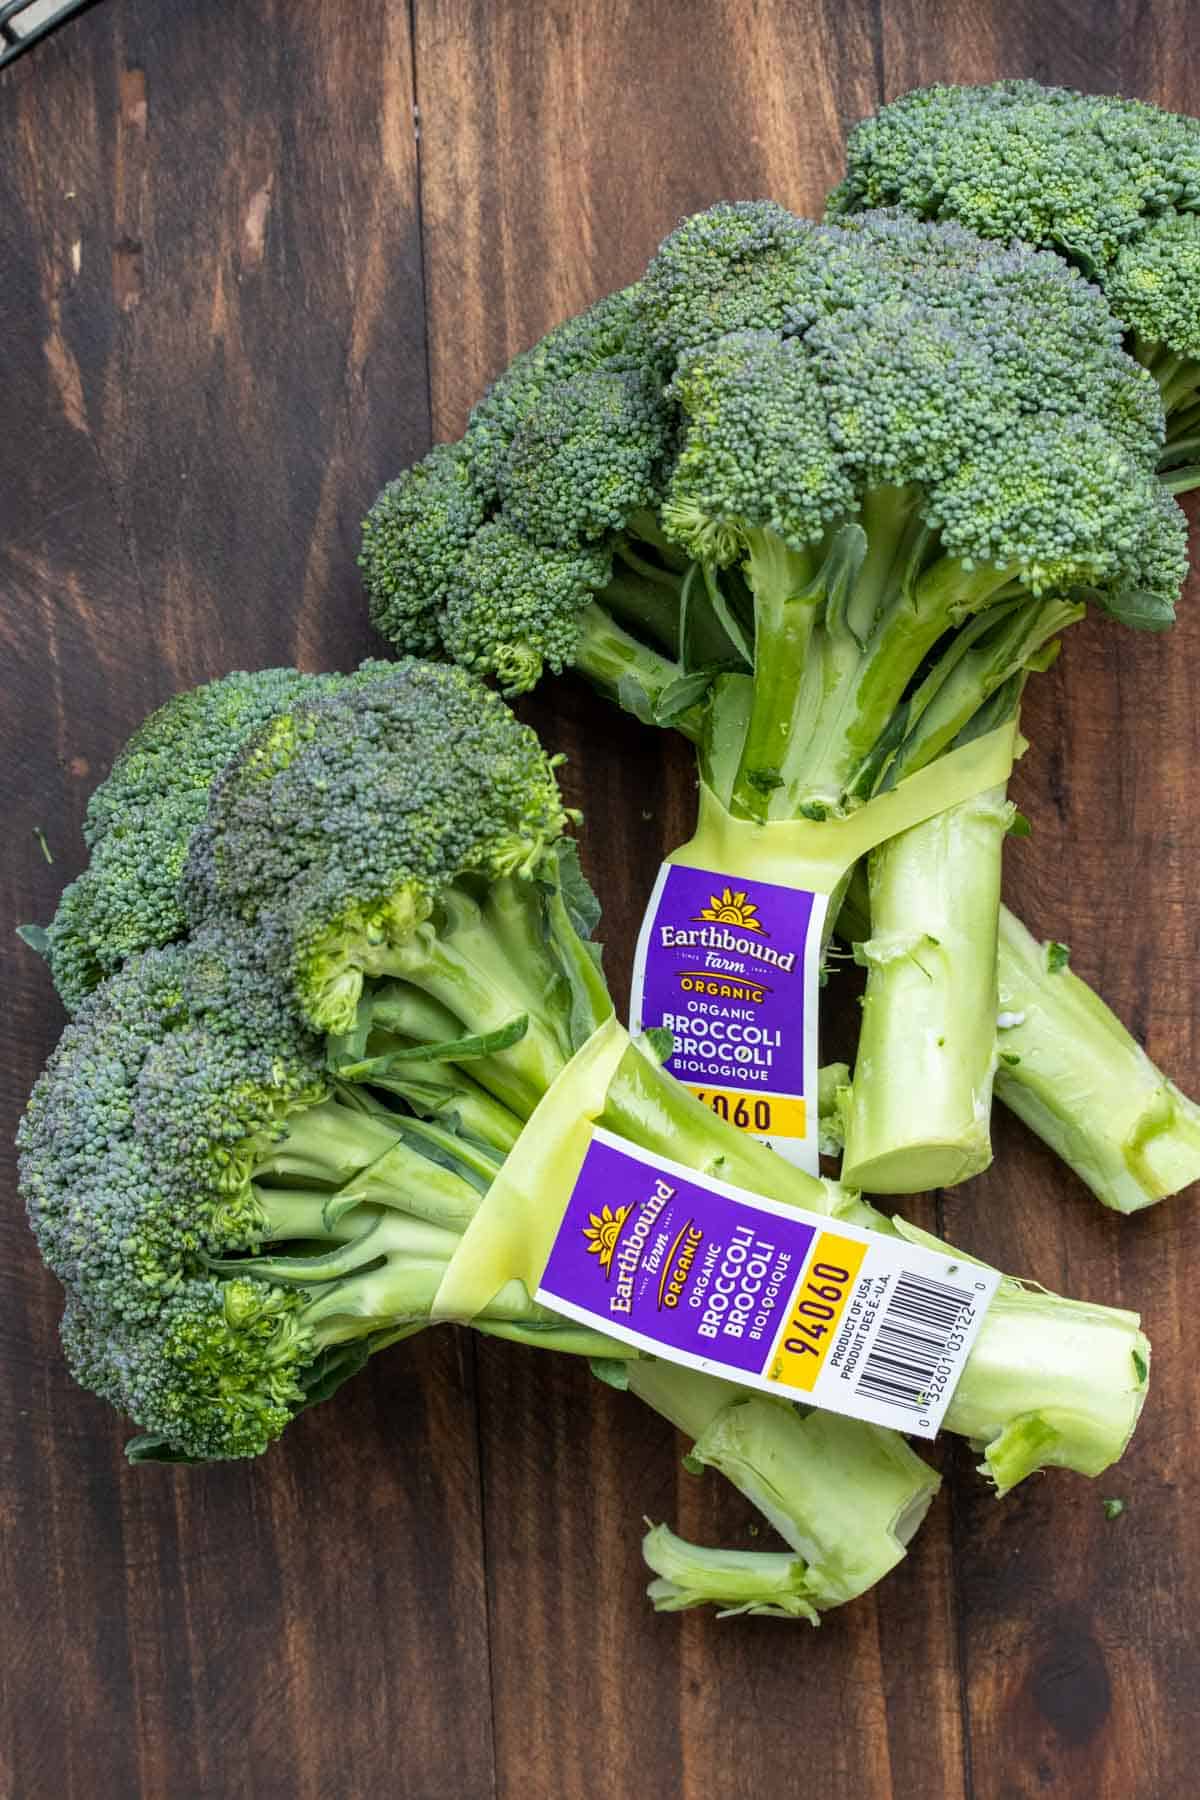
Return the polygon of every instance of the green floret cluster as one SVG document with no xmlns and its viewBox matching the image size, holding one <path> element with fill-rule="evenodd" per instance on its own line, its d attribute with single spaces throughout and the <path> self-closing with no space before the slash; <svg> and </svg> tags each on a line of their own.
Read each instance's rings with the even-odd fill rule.
<svg viewBox="0 0 1200 1800">
<path fill-rule="evenodd" d="M 925 659 L 953 644 L 955 628 L 983 610 L 1047 600 L 1047 631 L 1061 624 L 1061 605 L 1091 601 L 1139 626 L 1167 624 L 1186 565 L 1183 522 L 1153 478 L 1164 435 L 1161 400 L 1151 375 L 1123 351 L 1120 329 L 1099 291 L 1052 253 L 886 210 L 815 226 L 769 201 L 720 206 L 685 222 L 664 242 L 640 282 L 559 329 L 500 378 L 458 445 L 440 448 L 410 476 L 418 494 L 425 466 L 472 486 L 484 519 L 469 540 L 445 544 L 454 577 L 426 580 L 426 545 L 445 525 L 441 502 L 378 557 L 390 488 L 367 520 L 363 563 L 374 619 L 400 650 L 429 650 L 432 620 L 445 654 L 515 692 L 570 664 L 636 715 L 719 741 L 727 766 L 723 797 L 737 815 L 777 818 L 852 810 L 888 773 L 877 752 Z M 392 595 L 409 593 L 418 630 L 398 628 Z M 755 674 L 750 706 L 736 680 Z"/>
<path fill-rule="evenodd" d="M 484 506 L 473 480 L 470 460 L 461 446 L 441 446 L 389 484 L 376 501 L 363 533 L 361 566 L 376 598 L 375 622 L 385 636 L 409 644 L 414 654 L 436 653 L 439 646 L 438 612 L 452 591 L 460 561 L 484 519 Z"/>
<path fill-rule="evenodd" d="M 22 1127 L 23 1179 L 34 1226 L 45 1260 L 59 1277 L 113 1315 L 133 1322 L 144 1317 L 178 1284 L 187 1257 L 227 1242 L 252 1242 L 263 1227 L 251 1180 L 256 1159 L 284 1135 L 287 1116 L 322 1099 L 327 1086 L 320 1049 L 263 978 L 261 952 L 249 933 L 201 931 L 189 941 L 138 954 L 87 998 L 66 1030 L 33 1096 Z M 106 1197 L 102 1212 L 96 1212 L 96 1192 Z"/>
<path fill-rule="evenodd" d="M 568 821 L 550 762 L 531 733 L 517 732 L 507 707 L 458 670 L 415 664 L 351 693 L 298 701 L 227 766 L 214 783 L 207 821 L 193 844 L 189 884 L 199 908 L 249 921 L 282 959 L 281 984 L 316 1031 L 344 1032 L 353 1022 L 364 970 L 382 973 L 389 954 L 419 932 L 443 889 L 459 875 L 494 882 L 542 868 Z"/>
<path fill-rule="evenodd" d="M 136 1418 L 146 1434 L 132 1453 L 185 1459 L 258 1454 L 301 1407 L 325 1396 L 375 1349 L 423 1325 L 456 1243 L 542 1090 L 571 1053 L 575 1013 L 608 1006 L 594 961 L 574 934 L 564 893 L 579 882 L 558 842 L 567 823 L 551 760 L 502 703 L 453 667 L 370 664 L 352 678 L 264 680 L 279 706 L 211 777 L 202 821 L 182 838 L 189 865 L 178 894 L 190 913 L 176 942 L 135 951 L 82 1001 L 32 1094 L 20 1131 L 22 1189 L 43 1258 L 69 1291 L 63 1341 L 77 1378 Z M 566 1331 L 522 1292 L 506 1296 L 481 1327 L 583 1351 L 605 1347 L 589 1333 Z M 211 689 L 170 712 L 176 746 L 189 766 L 210 746 Z M 515 1113 L 446 1056 L 447 1042 L 523 1111 Z M 363 984 L 403 965 L 407 980 L 386 983 L 367 1009 Z M 480 1008 L 500 1029 L 480 1034 Z"/>
<path fill-rule="evenodd" d="M 483 525 L 462 556 L 439 624 L 445 649 L 458 664 L 480 674 L 495 674 L 507 692 L 522 692 L 535 684 L 545 667 L 557 673 L 572 663 L 579 634 L 580 614 L 611 576 L 612 558 L 607 550 L 540 548 L 502 519 Z M 496 640 L 492 618 L 491 596 L 498 590 L 504 592 L 508 630 L 502 642 Z"/>
<path fill-rule="evenodd" d="M 290 667 L 234 673 L 172 698 L 143 722 L 89 801 L 84 828 L 90 863 L 80 877 L 64 890 L 54 917 L 41 940 L 57 988 L 68 1010 L 75 1010 L 90 990 L 138 950 L 171 942 L 185 931 L 185 916 L 179 890 L 189 839 L 206 812 L 210 782 L 235 751 L 274 715 L 301 695 L 327 692 L 348 679 L 370 679 L 387 664 L 366 664 L 356 677 L 304 674 Z"/>
<path fill-rule="evenodd" d="M 1152 370 L 1161 388 L 1169 426 L 1161 465 L 1171 491 L 1180 491 L 1200 480 L 1195 443 L 1200 426 L 1200 296 L 1196 214 L 1200 203 L 1200 122 L 1138 101 L 1010 80 L 975 87 L 933 86 L 908 93 L 853 129 L 847 147 L 847 176 L 830 196 L 828 214 L 839 222 L 860 211 L 894 205 L 922 219 L 958 222 L 983 238 L 1048 247 L 1069 260 L 1104 291 L 1137 356 Z"/>
</svg>

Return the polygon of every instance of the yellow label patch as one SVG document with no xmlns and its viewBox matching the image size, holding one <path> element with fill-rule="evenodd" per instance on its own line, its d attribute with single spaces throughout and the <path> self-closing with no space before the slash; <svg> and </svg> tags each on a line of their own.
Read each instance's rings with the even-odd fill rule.
<svg viewBox="0 0 1200 1800">
<path fill-rule="evenodd" d="M 804 1138 L 806 1134 L 807 1114 L 806 1101 L 800 1097 L 757 1094 L 692 1086 L 689 1090 L 717 1115 L 741 1129 L 762 1137 Z"/>
<path fill-rule="evenodd" d="M 833 1343 L 868 1246 L 827 1231 L 819 1234 L 805 1269 L 789 1304 L 787 1315 L 765 1373 L 770 1380 L 801 1391 L 811 1391 Z"/>
</svg>

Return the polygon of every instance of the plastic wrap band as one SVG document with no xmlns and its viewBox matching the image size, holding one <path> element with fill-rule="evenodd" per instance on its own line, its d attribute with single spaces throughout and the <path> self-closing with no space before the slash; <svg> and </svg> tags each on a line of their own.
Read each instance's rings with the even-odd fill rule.
<svg viewBox="0 0 1200 1800">
<path fill-rule="evenodd" d="M 879 844 L 988 789 L 1006 783 L 1014 761 L 1024 748 L 1015 718 L 939 758 L 843 818 L 820 821 L 802 819 L 762 823 L 734 818 L 708 786 L 702 782 L 696 835 L 667 858 L 670 863 L 719 870 L 728 875 L 750 879 L 764 876 L 818 893 L 832 893 L 843 875 L 864 855 Z"/>
<path fill-rule="evenodd" d="M 612 1077 L 632 1040 L 614 1016 L 601 1025 L 573 1056 L 539 1101 L 452 1256 L 432 1306 L 431 1320 L 469 1323 L 491 1302 L 509 1280 L 519 1279 L 532 1297 L 540 1279 L 589 1144 L 593 1122 L 603 1111 Z"/>
</svg>

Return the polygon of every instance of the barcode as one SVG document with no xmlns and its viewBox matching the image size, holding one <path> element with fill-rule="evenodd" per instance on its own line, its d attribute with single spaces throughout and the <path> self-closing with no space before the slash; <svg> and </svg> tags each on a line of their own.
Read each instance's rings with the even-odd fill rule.
<svg viewBox="0 0 1200 1800">
<path fill-rule="evenodd" d="M 950 1339 L 971 1297 L 961 1288 L 907 1271 L 901 1273 L 855 1390 L 857 1394 L 916 1413 L 927 1406 L 927 1389 L 947 1351 Z"/>
</svg>

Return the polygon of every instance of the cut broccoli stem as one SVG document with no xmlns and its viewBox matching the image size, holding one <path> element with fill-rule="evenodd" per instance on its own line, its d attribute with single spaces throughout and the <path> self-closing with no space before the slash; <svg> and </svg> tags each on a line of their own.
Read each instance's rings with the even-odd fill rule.
<svg viewBox="0 0 1200 1800">
<path fill-rule="evenodd" d="M 1013 812 L 997 787 L 882 844 L 868 860 L 873 928 L 855 956 L 869 968 L 855 1078 L 847 1111 L 844 1179 L 871 1192 L 914 1192 L 964 1181 L 990 1163 L 990 1116 L 994 1059 L 995 957 L 1003 842 Z M 1057 652 L 1058 634 L 1083 615 L 1084 607 L 1063 601 L 996 601 L 961 627 L 897 715 L 904 734 L 879 785 L 885 789 L 929 764 L 941 753 L 1014 716 L 1029 668 L 1045 668 Z"/>
<path fill-rule="evenodd" d="M 1047 944 L 1038 943 L 1013 912 L 1000 906 L 997 967 L 1000 1025 L 994 1094 L 1073 1169 L 1103 1204 L 1122 1213 L 1136 1212 L 1200 1180 L 1200 1108 L 1160 1071 L 1095 991 L 1066 966 L 1050 970 Z M 837 923 L 837 935 L 853 944 L 871 933 L 865 861 L 856 870 Z"/>
<path fill-rule="evenodd" d="M 818 1625 L 817 1596 L 809 1583 L 808 1568 L 803 1558 L 792 1552 L 741 1551 L 702 1547 L 686 1541 L 661 1524 L 650 1527 L 643 1539 L 643 1557 L 655 1576 L 646 1591 L 656 1611 L 675 1612 L 710 1604 L 718 1608 L 717 1618 L 745 1615 L 803 1619 Z"/>
<path fill-rule="evenodd" d="M 1043 1461 L 1093 1474 L 1120 1456 L 1132 1433 L 1144 1399 L 1149 1350 L 1135 1314 L 1025 1290 L 1017 1281 L 1005 1280 L 986 1313 L 944 1426 L 989 1446 L 1013 1424 L 1036 1412 L 1052 1429 Z M 898 1234 L 957 1258 L 961 1252 L 897 1220 L 889 1220 L 852 1192 L 797 1170 L 764 1146 L 717 1120 L 663 1071 L 633 1049 L 621 1060 L 600 1122 L 635 1143 L 689 1167 L 775 1199 L 893 1236 Z M 698 1435 L 703 1428 L 697 1416 L 670 1415 L 681 1428 Z M 641 1363 L 629 1369 L 630 1383 L 641 1393 L 648 1379 Z M 1003 1490 L 1013 1484 L 992 1467 L 990 1448 L 984 1466 Z"/>
<path fill-rule="evenodd" d="M 871 937 L 854 952 L 869 969 L 855 1069 L 845 1123 L 844 1181 L 871 1193 L 905 1193 L 953 1185 L 981 1171 L 991 1161 L 990 1112 L 995 1051 L 996 945 L 1003 843 L 1011 814 L 1000 785 L 949 809 L 881 845 L 869 856 Z"/>
<path fill-rule="evenodd" d="M 821 1609 L 844 1603 L 869 1588 L 901 1560 L 939 1485 L 939 1478 L 896 1433 L 820 1409 L 806 1413 L 765 1395 L 749 1395 L 729 1382 L 658 1360 L 645 1359 L 626 1365 L 627 1386 L 692 1440 L 695 1461 L 717 1469 L 753 1503 L 806 1564 L 812 1604 Z M 686 1605 L 719 1599 L 735 1605 L 734 1590 L 723 1596 L 699 1591 Z"/>
<path fill-rule="evenodd" d="M 1150 1350 L 1135 1313 L 1071 1301 L 1006 1282 L 993 1300 L 947 1410 L 944 1428 L 968 1437 L 984 1454 L 983 1469 L 1002 1495 L 1039 1467 L 1060 1466 L 1093 1477 L 1119 1458 L 1133 1434 L 1146 1393 Z"/>
<path fill-rule="evenodd" d="M 1137 1212 L 1200 1179 L 1200 1108 L 1164 1076 L 1097 994 L 1066 965 L 1051 972 L 1047 952 L 1012 914 L 1002 909 L 999 934 L 1000 1050 L 996 1094 L 1078 1174 L 1103 1204 L 1122 1213 Z"/>
</svg>

